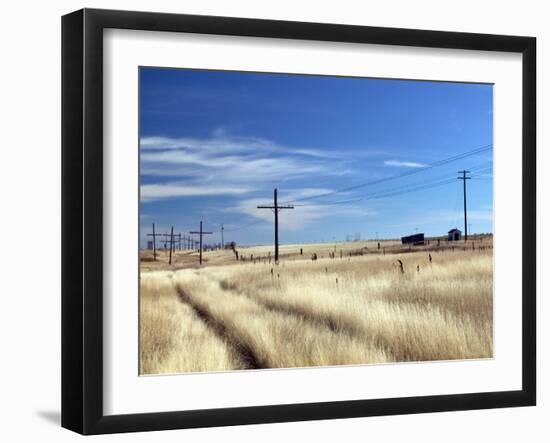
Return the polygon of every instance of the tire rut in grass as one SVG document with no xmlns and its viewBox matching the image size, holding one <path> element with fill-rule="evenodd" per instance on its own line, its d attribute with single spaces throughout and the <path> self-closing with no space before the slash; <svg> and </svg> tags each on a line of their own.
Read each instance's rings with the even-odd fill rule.
<svg viewBox="0 0 550 443">
<path fill-rule="evenodd" d="M 220 281 L 219 284 L 221 289 L 227 292 L 247 297 L 248 298 L 264 308 L 270 311 L 292 316 L 297 317 L 303 320 L 329 329 L 333 332 L 343 333 L 352 336 L 362 336 L 364 332 L 350 324 L 344 324 L 329 316 L 317 315 L 308 312 L 306 308 L 294 305 L 284 305 L 256 297 L 252 294 L 245 291 L 236 289 L 229 286 L 224 281 Z"/>
<path fill-rule="evenodd" d="M 222 323 L 216 320 L 207 309 L 196 303 L 193 299 L 180 285 L 176 285 L 178 296 L 181 302 L 186 304 L 192 308 L 195 313 L 207 326 L 210 330 L 224 341 L 234 352 L 244 364 L 247 369 L 264 369 L 265 367 L 259 360 L 250 346 L 241 340 Z"/>
<path fill-rule="evenodd" d="M 359 339 L 367 337 L 373 340 L 375 345 L 379 348 L 384 350 L 390 355 L 395 355 L 401 353 L 387 338 L 377 333 L 370 334 L 359 328 L 351 324 L 347 324 L 340 322 L 329 316 L 323 315 L 316 315 L 299 306 L 293 305 L 287 305 L 287 306 L 259 298 L 248 292 L 229 285 L 223 280 L 218 280 L 220 288 L 226 292 L 246 297 L 269 311 L 276 312 L 285 315 L 297 317 L 312 324 L 326 328 L 335 333 L 345 334 L 350 337 Z M 412 360 L 408 356 L 404 360 Z"/>
</svg>

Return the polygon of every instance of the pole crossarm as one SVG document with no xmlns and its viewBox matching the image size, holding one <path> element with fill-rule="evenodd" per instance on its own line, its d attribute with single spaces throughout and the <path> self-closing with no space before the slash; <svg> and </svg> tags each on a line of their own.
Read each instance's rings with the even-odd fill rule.
<svg viewBox="0 0 550 443">
<path fill-rule="evenodd" d="M 259 209 L 279 209 L 277 210 L 286 209 L 294 209 L 294 206 L 289 205 L 283 206 L 276 206 L 278 207 L 272 206 L 264 206 L 260 205 L 256 207 Z"/>
</svg>

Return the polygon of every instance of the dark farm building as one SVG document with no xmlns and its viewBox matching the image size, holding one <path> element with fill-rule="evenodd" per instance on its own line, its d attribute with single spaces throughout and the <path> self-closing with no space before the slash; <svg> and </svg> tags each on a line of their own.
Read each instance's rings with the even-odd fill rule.
<svg viewBox="0 0 550 443">
<path fill-rule="evenodd" d="M 424 233 L 419 233 L 414 235 L 406 236 L 401 238 L 402 244 L 423 245 L 424 245 Z"/>
</svg>

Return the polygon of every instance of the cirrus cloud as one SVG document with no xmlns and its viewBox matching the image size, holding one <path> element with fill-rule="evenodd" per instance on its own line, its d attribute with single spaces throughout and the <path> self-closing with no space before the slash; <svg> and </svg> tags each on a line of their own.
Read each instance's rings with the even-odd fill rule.
<svg viewBox="0 0 550 443">
<path fill-rule="evenodd" d="M 387 161 L 384 161 L 384 165 L 389 166 L 399 167 L 414 168 L 424 168 L 430 166 L 427 164 L 410 161 L 389 160 L 385 160 Z"/>
<path fill-rule="evenodd" d="M 198 186 L 189 185 L 177 182 L 170 182 L 172 183 L 154 184 L 146 184 L 140 186 L 140 197 L 142 202 L 148 202 L 162 199 L 178 197 L 205 196 L 230 195 L 238 195 L 243 194 L 249 191 L 249 188 L 243 187 L 211 186 L 202 185 Z"/>
</svg>

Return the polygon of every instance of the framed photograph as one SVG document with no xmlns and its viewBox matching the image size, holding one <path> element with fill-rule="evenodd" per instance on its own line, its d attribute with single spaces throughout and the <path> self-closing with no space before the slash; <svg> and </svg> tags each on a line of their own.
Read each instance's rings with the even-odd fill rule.
<svg viewBox="0 0 550 443">
<path fill-rule="evenodd" d="M 535 263 L 536 257 L 535 38 L 236 18 L 83 9 L 62 17 L 62 426 L 83 434 L 93 434 L 536 405 L 536 306 Z"/>
</svg>

